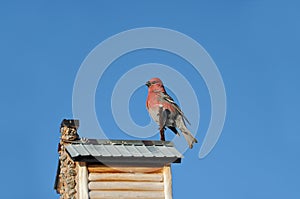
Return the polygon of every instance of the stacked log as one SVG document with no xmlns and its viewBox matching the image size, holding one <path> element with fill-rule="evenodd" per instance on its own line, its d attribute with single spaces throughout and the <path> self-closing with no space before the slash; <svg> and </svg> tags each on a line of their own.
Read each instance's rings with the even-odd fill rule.
<svg viewBox="0 0 300 199">
<path fill-rule="evenodd" d="M 141 198 L 145 199 L 149 198 L 154 199 L 161 199 L 165 198 L 164 188 L 164 176 L 162 168 L 144 167 L 130 167 L 114 168 L 103 166 L 89 166 L 88 169 L 89 173 L 88 178 L 89 184 L 88 182 L 89 195 L 90 199 L 95 199 L 106 198 L 104 199 L 121 198 L 125 199 L 132 198 Z"/>
</svg>

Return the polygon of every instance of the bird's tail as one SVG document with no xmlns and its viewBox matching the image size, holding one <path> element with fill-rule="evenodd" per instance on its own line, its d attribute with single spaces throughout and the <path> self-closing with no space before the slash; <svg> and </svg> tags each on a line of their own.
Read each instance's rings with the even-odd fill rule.
<svg viewBox="0 0 300 199">
<path fill-rule="evenodd" d="M 186 129 L 183 131 L 182 130 L 182 135 L 183 133 L 184 137 L 186 140 L 190 148 L 193 148 L 193 144 L 196 143 L 198 143 L 197 139 Z"/>
</svg>

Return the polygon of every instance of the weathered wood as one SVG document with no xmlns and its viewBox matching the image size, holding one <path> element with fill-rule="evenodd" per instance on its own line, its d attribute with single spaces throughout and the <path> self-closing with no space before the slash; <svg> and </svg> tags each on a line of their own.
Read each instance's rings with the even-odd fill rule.
<svg viewBox="0 0 300 199">
<path fill-rule="evenodd" d="M 164 186 L 163 182 L 123 182 L 117 182 L 119 181 L 114 182 L 108 181 L 109 182 L 104 182 L 100 181 L 94 182 L 93 181 L 88 184 L 88 188 L 91 190 L 131 190 L 150 191 L 162 191 L 164 190 Z"/>
<path fill-rule="evenodd" d="M 91 191 L 90 194 L 90 199 L 104 199 L 102 198 L 109 199 L 117 199 L 115 198 L 122 199 L 138 199 L 136 198 L 145 199 L 164 199 L 164 195 L 163 191 L 147 191 L 149 192 L 141 191 L 112 191 L 114 192 L 108 191 Z"/>
<path fill-rule="evenodd" d="M 94 166 L 88 166 L 88 171 L 91 173 L 118 173 L 122 172 L 127 173 L 162 173 L 162 168 L 160 167 L 125 167 L 114 167 L 100 166 L 96 166 L 92 165 Z"/>
<path fill-rule="evenodd" d="M 89 199 L 88 180 L 88 171 L 86 165 L 87 164 L 83 162 L 79 162 L 81 163 L 78 163 L 78 193 L 79 191 L 78 198 L 81 199 Z"/>
<path fill-rule="evenodd" d="M 163 175 L 160 173 L 90 173 L 88 179 L 91 181 L 143 181 L 162 182 L 163 180 Z"/>
<path fill-rule="evenodd" d="M 164 185 L 165 199 L 172 199 L 172 182 L 171 167 L 169 164 L 168 166 L 164 166 L 163 171 L 164 181 Z"/>
</svg>

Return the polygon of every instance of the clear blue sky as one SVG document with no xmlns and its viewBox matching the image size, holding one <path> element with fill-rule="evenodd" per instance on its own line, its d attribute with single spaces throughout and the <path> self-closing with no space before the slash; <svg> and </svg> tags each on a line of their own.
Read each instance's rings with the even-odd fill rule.
<svg viewBox="0 0 300 199">
<path fill-rule="evenodd" d="M 0 79 L 1 97 L 0 109 L 1 113 L 0 123 L 1 141 L 1 198 L 11 199 L 30 198 L 54 199 L 58 197 L 53 188 L 58 159 L 57 146 L 59 139 L 59 124 L 63 118 L 72 118 L 72 90 L 77 72 L 82 62 L 91 50 L 102 41 L 115 34 L 133 28 L 152 26 L 174 29 L 192 37 L 206 49 L 217 65 L 222 75 L 227 93 L 227 116 L 222 135 L 212 152 L 202 160 L 198 159 L 198 153 L 210 118 L 209 98 L 204 84 L 197 87 L 198 95 L 202 96 L 201 109 L 201 126 L 197 136 L 200 143 L 186 153 L 182 163 L 173 166 L 174 199 L 188 198 L 224 199 L 279 199 L 284 198 L 295 199 L 300 198 L 300 129 L 299 122 L 300 102 L 299 85 L 300 63 L 299 59 L 300 33 L 300 3 L 296 1 L 257 0 L 201 1 L 192 1 L 188 3 L 177 3 L 173 1 L 131 1 L 124 3 L 120 1 L 0 1 L 0 43 L 1 65 Z M 109 79 L 109 73 L 120 75 L 136 65 L 151 62 L 170 64 L 180 62 L 164 53 L 150 51 L 132 53 L 123 57 L 111 67 L 103 81 L 107 86 L 107 92 L 98 92 L 106 86 L 100 81 L 97 89 L 96 100 L 97 116 L 105 123 L 103 128 L 109 137 L 119 139 L 128 138 L 116 126 L 109 112 L 111 88 L 116 78 Z M 146 89 L 142 87 L 130 103 L 139 108 L 137 113 L 131 107 L 131 114 L 137 123 L 144 124 L 150 121 L 145 108 Z M 191 81 L 196 78 L 191 72 L 181 71 L 190 75 Z M 118 63 L 128 67 L 121 70 L 117 69 Z"/>
</svg>

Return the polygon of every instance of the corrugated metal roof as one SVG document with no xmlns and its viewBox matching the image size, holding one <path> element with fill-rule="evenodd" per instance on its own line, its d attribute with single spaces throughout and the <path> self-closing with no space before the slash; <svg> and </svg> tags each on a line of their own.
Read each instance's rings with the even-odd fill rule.
<svg viewBox="0 0 300 199">
<path fill-rule="evenodd" d="M 98 161 L 126 161 L 130 162 L 135 161 L 141 161 L 141 158 L 143 161 L 154 162 L 158 161 L 161 162 L 180 162 L 182 155 L 174 146 L 172 142 L 157 141 L 153 141 L 129 140 L 104 140 L 88 139 L 90 140 L 72 142 L 72 143 L 66 146 L 67 151 L 70 155 L 73 160 L 82 161 L 88 161 L 93 162 Z"/>
</svg>

